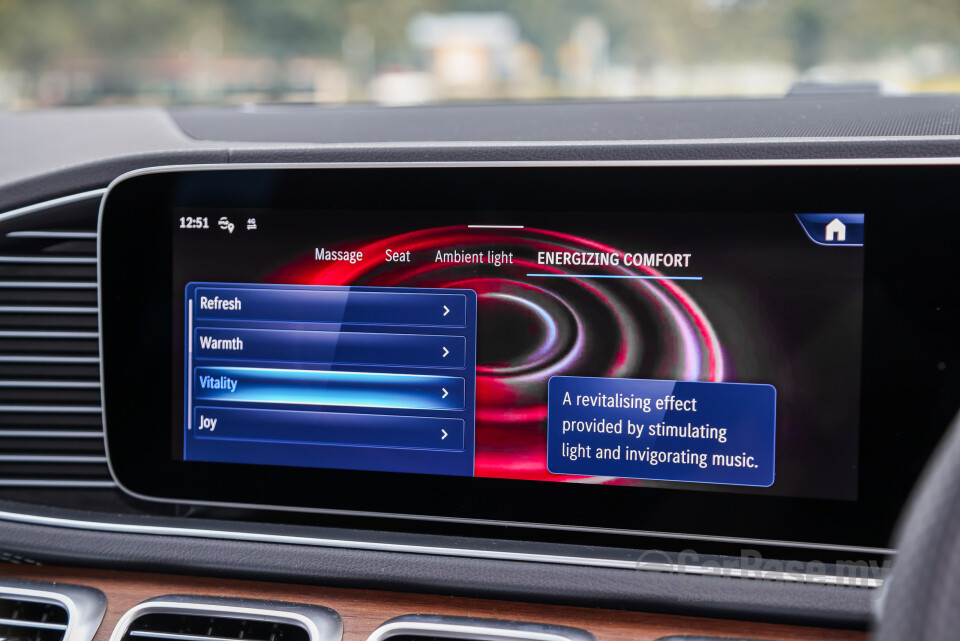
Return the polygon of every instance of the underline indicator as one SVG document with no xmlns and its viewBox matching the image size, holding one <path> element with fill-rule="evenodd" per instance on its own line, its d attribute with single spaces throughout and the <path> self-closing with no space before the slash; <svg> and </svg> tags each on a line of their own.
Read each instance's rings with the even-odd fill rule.
<svg viewBox="0 0 960 641">
<path fill-rule="evenodd" d="M 484 229 L 524 229 L 524 225 L 490 225 L 476 224 L 472 224 L 467 226 L 469 228 Z"/>
<path fill-rule="evenodd" d="M 528 272 L 527 277 L 563 278 L 586 279 L 626 279 L 649 280 L 677 280 L 698 281 L 702 281 L 702 276 L 673 276 L 635 275 L 599 275 L 577 274 L 530 273 L 529 273 Z"/>
</svg>

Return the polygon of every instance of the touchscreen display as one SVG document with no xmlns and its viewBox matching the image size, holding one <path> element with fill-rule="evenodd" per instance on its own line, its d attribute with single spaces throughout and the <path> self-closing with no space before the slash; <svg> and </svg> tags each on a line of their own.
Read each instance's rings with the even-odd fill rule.
<svg viewBox="0 0 960 641">
<path fill-rule="evenodd" d="M 174 388 L 183 387 L 183 411 L 173 424 L 176 460 L 710 490 L 846 500 L 856 499 L 864 268 L 864 215 L 853 212 L 683 213 L 435 212 L 399 215 L 387 212 L 177 208 L 173 210 L 174 332 Z"/>
</svg>

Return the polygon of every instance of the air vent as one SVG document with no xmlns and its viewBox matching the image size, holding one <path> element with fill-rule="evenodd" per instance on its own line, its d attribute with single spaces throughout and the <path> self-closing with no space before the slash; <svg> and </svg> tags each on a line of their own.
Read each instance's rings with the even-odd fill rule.
<svg viewBox="0 0 960 641">
<path fill-rule="evenodd" d="M 66 608 L 58 604 L 27 601 L 0 597 L 0 637 L 6 641 L 63 641 L 67 627 L 68 615 Z"/>
<path fill-rule="evenodd" d="M 239 599 L 174 595 L 150 600 L 137 605 L 122 617 L 112 635 L 110 641 L 340 641 L 342 634 L 342 623 L 339 615 L 332 610 L 319 606 Z"/>
<path fill-rule="evenodd" d="M 429 641 L 452 640 L 475 641 L 596 641 L 595 637 L 582 629 L 564 626 L 506 620 L 427 615 L 409 615 L 391 619 L 375 630 L 366 641 Z"/>
<path fill-rule="evenodd" d="M 99 627 L 105 612 L 106 599 L 102 592 L 88 587 L 25 581 L 3 580 L 0 584 L 0 639 L 7 641 L 90 641 Z"/>
<path fill-rule="evenodd" d="M 106 465 L 100 408 L 96 254 L 97 219 L 102 189 L 0 214 L 0 486 L 76 486 L 107 487 L 113 485 Z"/>
</svg>

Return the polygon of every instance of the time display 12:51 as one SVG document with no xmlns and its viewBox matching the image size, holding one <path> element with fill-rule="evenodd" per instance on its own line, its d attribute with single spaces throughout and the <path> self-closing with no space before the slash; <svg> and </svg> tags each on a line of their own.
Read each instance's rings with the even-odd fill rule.
<svg viewBox="0 0 960 641">
<path fill-rule="evenodd" d="M 180 229 L 209 229 L 209 221 L 208 217 L 187 217 L 182 217 L 179 219 L 180 225 L 179 224 Z"/>
</svg>

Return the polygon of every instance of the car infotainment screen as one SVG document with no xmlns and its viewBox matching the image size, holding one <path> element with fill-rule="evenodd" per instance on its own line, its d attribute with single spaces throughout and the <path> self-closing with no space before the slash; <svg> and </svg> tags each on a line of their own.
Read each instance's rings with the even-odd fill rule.
<svg viewBox="0 0 960 641">
<path fill-rule="evenodd" d="M 119 485 L 135 496 L 172 502 L 253 506 L 369 516 L 491 523 L 592 532 L 646 533 L 882 548 L 918 471 L 960 404 L 955 274 L 960 273 L 956 222 L 949 216 L 956 166 L 826 166 L 324 166 L 160 169 L 127 176 L 112 186 L 103 203 L 99 241 L 103 407 L 109 465 Z"/>
<path fill-rule="evenodd" d="M 387 211 L 192 209 L 173 210 L 173 292 L 185 312 L 174 330 L 183 332 L 184 349 L 174 355 L 184 374 L 184 415 L 174 428 L 183 436 L 182 460 L 484 477 L 621 486 L 734 486 L 778 495 L 855 499 L 863 303 L 865 215 L 857 212 L 625 212 L 598 216 L 595 212 L 445 211 L 398 217 Z"/>
</svg>

